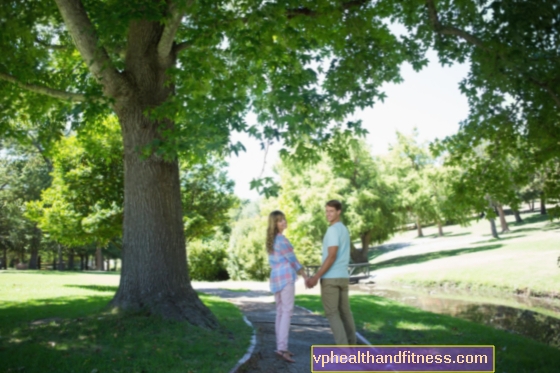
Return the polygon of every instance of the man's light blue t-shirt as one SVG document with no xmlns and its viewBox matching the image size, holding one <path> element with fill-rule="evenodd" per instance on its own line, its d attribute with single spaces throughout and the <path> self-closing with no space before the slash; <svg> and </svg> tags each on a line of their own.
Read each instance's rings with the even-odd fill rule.
<svg viewBox="0 0 560 373">
<path fill-rule="evenodd" d="M 349 278 L 348 267 L 350 256 L 350 238 L 348 230 L 341 222 L 337 222 L 329 227 L 323 239 L 322 260 L 324 262 L 328 255 L 328 247 L 334 246 L 338 246 L 337 257 L 330 269 L 321 278 Z"/>
</svg>

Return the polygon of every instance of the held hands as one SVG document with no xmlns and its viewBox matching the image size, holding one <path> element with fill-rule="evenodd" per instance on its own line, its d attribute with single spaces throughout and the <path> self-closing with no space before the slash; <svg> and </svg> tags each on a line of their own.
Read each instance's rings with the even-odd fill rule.
<svg viewBox="0 0 560 373">
<path fill-rule="evenodd" d="M 318 282 L 318 279 L 314 276 L 311 277 L 306 279 L 305 284 L 306 282 L 306 288 L 310 289 L 316 286 Z"/>
</svg>

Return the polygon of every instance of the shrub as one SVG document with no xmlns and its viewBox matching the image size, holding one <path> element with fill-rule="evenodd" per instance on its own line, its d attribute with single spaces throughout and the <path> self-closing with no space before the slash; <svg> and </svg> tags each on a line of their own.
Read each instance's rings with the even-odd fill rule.
<svg viewBox="0 0 560 373">
<path fill-rule="evenodd" d="M 266 218 L 260 217 L 253 217 L 238 221 L 233 229 L 230 239 L 228 252 L 227 269 L 230 277 L 234 280 L 265 280 L 269 277 L 270 271 L 265 245 L 266 229 L 267 223 Z"/>
<path fill-rule="evenodd" d="M 192 280 L 205 281 L 219 281 L 229 279 L 225 261 L 227 257 L 227 240 L 221 236 L 217 236 L 204 241 L 200 240 L 193 241 L 188 244 L 187 252 L 189 269 L 189 273 Z"/>
</svg>

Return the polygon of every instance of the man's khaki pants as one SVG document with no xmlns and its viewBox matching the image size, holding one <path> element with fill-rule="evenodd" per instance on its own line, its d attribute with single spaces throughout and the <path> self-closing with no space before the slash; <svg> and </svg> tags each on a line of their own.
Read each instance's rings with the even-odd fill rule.
<svg viewBox="0 0 560 373">
<path fill-rule="evenodd" d="M 330 279 L 321 279 L 321 297 L 326 316 L 329 322 L 337 345 L 356 345 L 356 333 L 354 320 L 350 309 L 349 300 L 349 291 L 348 287 L 349 283 L 349 278 L 334 278 Z"/>
</svg>

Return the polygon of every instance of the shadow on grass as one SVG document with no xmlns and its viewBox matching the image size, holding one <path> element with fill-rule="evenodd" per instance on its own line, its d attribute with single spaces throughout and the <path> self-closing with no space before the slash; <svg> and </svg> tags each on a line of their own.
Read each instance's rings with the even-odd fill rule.
<svg viewBox="0 0 560 373">
<path fill-rule="evenodd" d="M 4 321 L 0 327 L 1 330 L 6 327 L 11 328 L 17 323 L 34 321 L 51 318 L 59 318 L 68 319 L 80 317 L 93 313 L 102 311 L 107 305 L 112 298 L 112 295 L 100 296 L 63 297 L 29 300 L 25 302 L 3 302 L 2 306 L 0 309 Z"/>
<path fill-rule="evenodd" d="M 560 229 L 560 222 L 555 222 L 557 223 L 551 223 L 542 228 L 543 231 L 557 230 Z"/>
<path fill-rule="evenodd" d="M 550 219 L 549 215 L 541 215 L 537 213 L 527 217 L 523 216 L 523 218 L 522 216 L 523 222 L 516 222 L 508 223 L 514 226 L 521 226 L 523 225 L 537 223 L 546 221 Z"/>
<path fill-rule="evenodd" d="M 98 372 L 165 372 L 174 373 L 194 371 L 204 373 L 229 371 L 244 353 L 249 343 L 251 331 L 243 322 L 239 310 L 231 303 L 209 297 L 203 299 L 221 323 L 216 330 L 200 328 L 185 322 L 170 321 L 140 313 L 105 312 L 105 308 L 112 296 L 88 296 L 83 298 L 69 297 L 42 299 L 25 302 L 3 303 L 0 307 L 3 321 L 0 325 L 0 351 L 1 371 L 12 372 L 22 371 L 36 373 Z"/>
<path fill-rule="evenodd" d="M 471 232 L 465 232 L 461 233 L 449 234 L 444 233 L 444 237 L 456 237 L 470 235 L 473 233 Z"/>
<path fill-rule="evenodd" d="M 415 237 L 414 239 L 432 238 L 447 237 L 455 237 L 464 236 L 472 234 L 471 232 L 467 232 L 452 234 L 448 234 L 444 232 L 443 236 L 441 236 L 437 233 L 432 234 L 428 235 L 425 235 L 421 237 Z"/>
<path fill-rule="evenodd" d="M 560 356 L 557 349 L 533 341 L 524 337 L 486 326 L 444 315 L 435 314 L 372 295 L 351 295 L 350 302 L 357 330 L 373 345 L 495 345 L 496 366 L 503 372 L 534 372 L 547 373 L 558 372 L 558 364 L 560 364 Z M 296 304 L 315 311 L 323 310 L 319 296 L 307 295 L 296 295 Z"/>
<path fill-rule="evenodd" d="M 433 233 L 435 234 L 424 235 L 420 237 L 418 236 L 414 237 L 414 239 L 418 239 L 433 238 L 437 238 L 439 235 L 437 233 Z"/>
<path fill-rule="evenodd" d="M 512 230 L 512 233 L 529 232 L 537 231 L 541 231 L 545 229 L 544 228 L 528 227 L 526 228 L 521 228 Z"/>
<path fill-rule="evenodd" d="M 64 287 L 77 288 L 95 291 L 102 292 L 110 292 L 114 293 L 118 290 L 118 286 L 98 285 L 64 285 Z"/>
<path fill-rule="evenodd" d="M 68 271 L 48 270 L 43 269 L 41 270 L 29 270 L 31 269 L 23 270 L 17 270 L 10 268 L 4 273 L 17 274 L 23 274 L 46 275 L 56 276 L 65 275 L 81 275 L 85 274 L 106 275 L 110 275 L 108 276 L 115 275 L 120 276 L 120 272 L 116 272 L 112 271 L 108 272 L 104 271 L 72 271 L 66 270 Z"/>
<path fill-rule="evenodd" d="M 515 235 L 501 234 L 498 239 L 494 238 L 487 240 L 479 241 L 471 243 L 472 245 L 479 244 L 488 243 L 499 242 L 503 241 L 518 238 L 527 236 L 525 234 L 517 235 Z M 515 233 L 517 232 L 513 232 L 511 233 Z"/>
<path fill-rule="evenodd" d="M 501 248 L 501 243 L 496 245 L 490 245 L 471 248 L 464 248 L 452 250 L 447 250 L 428 253 L 416 255 L 406 256 L 391 259 L 378 263 L 372 264 L 372 270 L 376 270 L 384 268 L 401 266 L 410 264 L 414 264 L 438 259 L 473 253 L 475 252 L 491 250 Z"/>
<path fill-rule="evenodd" d="M 410 243 L 404 242 L 406 243 L 399 243 L 385 244 L 372 247 L 369 250 L 368 256 L 369 260 L 370 261 L 386 253 L 401 249 L 410 246 Z"/>
</svg>

